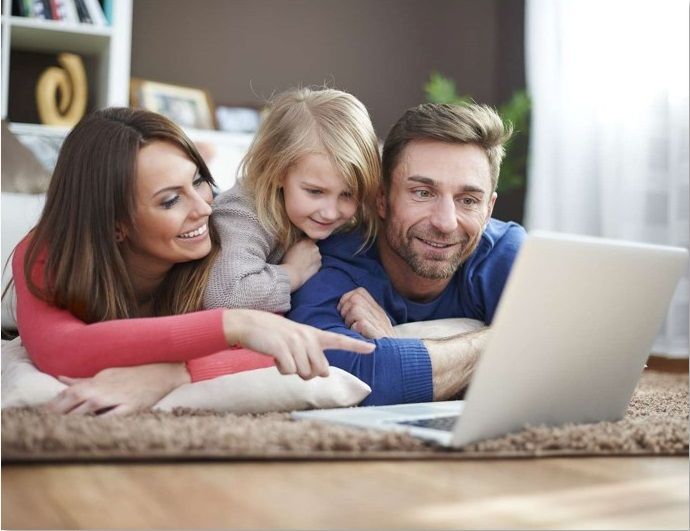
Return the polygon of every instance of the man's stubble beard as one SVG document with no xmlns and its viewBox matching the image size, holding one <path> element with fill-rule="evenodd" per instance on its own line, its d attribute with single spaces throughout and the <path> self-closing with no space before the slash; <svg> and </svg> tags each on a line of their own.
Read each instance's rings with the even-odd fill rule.
<svg viewBox="0 0 690 531">
<path fill-rule="evenodd" d="M 407 263 L 414 273 L 425 279 L 438 280 L 451 278 L 459 268 L 475 250 L 480 240 L 482 234 L 481 230 L 471 239 L 466 236 L 460 245 L 458 250 L 447 259 L 437 260 L 430 258 L 424 258 L 414 251 L 413 246 L 415 238 L 421 238 L 433 241 L 446 241 L 447 235 L 433 230 L 422 232 L 415 231 L 413 226 L 404 233 L 389 222 L 390 216 L 384 220 L 384 227 L 386 239 L 391 250 Z"/>
</svg>

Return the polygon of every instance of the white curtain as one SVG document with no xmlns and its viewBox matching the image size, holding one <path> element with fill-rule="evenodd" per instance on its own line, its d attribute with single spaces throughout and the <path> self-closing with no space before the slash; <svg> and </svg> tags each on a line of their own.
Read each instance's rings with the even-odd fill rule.
<svg viewBox="0 0 690 531">
<path fill-rule="evenodd" d="M 688 126 L 689 60 L 688 0 L 526 0 L 526 39 L 527 83 L 533 106 L 528 174 L 529 180 L 525 223 L 528 229 L 541 229 L 689 247 L 689 141 Z M 688 355 L 688 272 L 677 290 L 653 352 L 681 358 Z"/>
</svg>

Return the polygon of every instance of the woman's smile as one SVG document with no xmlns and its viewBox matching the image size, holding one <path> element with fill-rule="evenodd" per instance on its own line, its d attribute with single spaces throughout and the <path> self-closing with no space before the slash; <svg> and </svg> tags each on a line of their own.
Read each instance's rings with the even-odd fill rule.
<svg viewBox="0 0 690 531">
<path fill-rule="evenodd" d="M 178 235 L 178 238 L 189 240 L 199 240 L 205 238 L 208 234 L 208 224 L 204 222 L 204 224 L 197 228 L 188 232 Z"/>
</svg>

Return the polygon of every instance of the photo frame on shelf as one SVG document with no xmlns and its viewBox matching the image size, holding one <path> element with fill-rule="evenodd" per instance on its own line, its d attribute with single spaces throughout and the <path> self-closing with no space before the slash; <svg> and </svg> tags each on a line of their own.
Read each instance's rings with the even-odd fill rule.
<svg viewBox="0 0 690 531">
<path fill-rule="evenodd" d="M 141 108 L 165 115 L 180 126 L 198 129 L 215 129 L 215 109 L 209 93 L 206 89 L 182 86 L 135 78 L 130 81 L 130 101 L 132 106 Z"/>
<path fill-rule="evenodd" d="M 242 104 L 227 104 L 217 105 L 215 109 L 215 117 L 218 130 L 234 133 L 256 133 L 266 111 L 264 106 L 260 104 L 250 103 L 244 103 Z"/>
</svg>

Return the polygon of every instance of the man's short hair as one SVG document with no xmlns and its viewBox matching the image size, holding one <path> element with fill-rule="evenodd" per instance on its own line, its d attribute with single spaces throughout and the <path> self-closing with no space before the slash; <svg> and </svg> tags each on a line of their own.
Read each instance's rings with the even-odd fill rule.
<svg viewBox="0 0 690 531">
<path fill-rule="evenodd" d="M 392 173 L 398 164 L 403 151 L 410 142 L 418 140 L 434 140 L 454 144 L 475 144 L 484 150 L 488 158 L 491 174 L 492 193 L 496 189 L 502 160 L 505 154 L 505 144 L 511 137 L 513 128 L 511 123 L 504 124 L 497 112 L 487 105 L 475 104 L 466 104 L 458 105 L 425 103 L 407 110 L 391 129 L 385 141 L 382 156 L 382 177 L 386 192 L 390 189 Z"/>
</svg>

